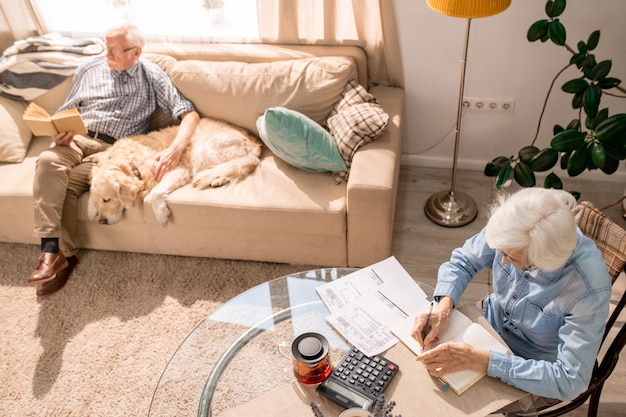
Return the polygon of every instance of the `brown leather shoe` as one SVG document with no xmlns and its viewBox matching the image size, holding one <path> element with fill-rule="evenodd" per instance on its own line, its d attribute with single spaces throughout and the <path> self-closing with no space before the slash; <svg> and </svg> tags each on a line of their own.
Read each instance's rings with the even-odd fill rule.
<svg viewBox="0 0 626 417">
<path fill-rule="evenodd" d="M 46 296 L 51 294 L 63 288 L 78 263 L 78 260 L 76 256 L 72 256 L 67 258 L 68 266 L 57 273 L 55 278 L 38 286 L 36 292 L 38 296 Z"/>
<path fill-rule="evenodd" d="M 42 252 L 39 257 L 39 265 L 37 269 L 32 272 L 28 280 L 27 284 L 31 286 L 45 283 L 55 278 L 57 273 L 68 266 L 68 262 L 62 252 L 52 253 Z"/>
</svg>

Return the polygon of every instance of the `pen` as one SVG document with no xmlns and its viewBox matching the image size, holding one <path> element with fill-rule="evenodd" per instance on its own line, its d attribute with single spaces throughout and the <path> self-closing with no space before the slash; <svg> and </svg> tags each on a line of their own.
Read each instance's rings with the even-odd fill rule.
<svg viewBox="0 0 626 417">
<path fill-rule="evenodd" d="M 422 339 L 424 340 L 428 334 L 430 330 L 430 321 L 434 303 L 434 301 L 431 301 L 429 311 L 427 317 L 426 323 L 423 329 L 422 334 Z"/>
</svg>

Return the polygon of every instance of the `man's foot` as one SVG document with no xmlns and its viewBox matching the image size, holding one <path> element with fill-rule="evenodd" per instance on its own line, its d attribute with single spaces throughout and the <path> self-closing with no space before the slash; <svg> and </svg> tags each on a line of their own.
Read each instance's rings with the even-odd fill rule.
<svg viewBox="0 0 626 417">
<path fill-rule="evenodd" d="M 53 280 L 59 272 L 68 266 L 67 260 L 61 251 L 57 253 L 42 252 L 39 257 L 39 267 L 33 271 L 30 276 L 27 283 L 29 286 L 38 285 Z"/>
<path fill-rule="evenodd" d="M 49 295 L 63 288 L 78 263 L 78 260 L 76 256 L 72 256 L 67 258 L 68 266 L 60 271 L 56 273 L 56 277 L 48 282 L 44 283 L 37 287 L 37 292 L 36 292 L 38 296 L 44 296 Z"/>
</svg>

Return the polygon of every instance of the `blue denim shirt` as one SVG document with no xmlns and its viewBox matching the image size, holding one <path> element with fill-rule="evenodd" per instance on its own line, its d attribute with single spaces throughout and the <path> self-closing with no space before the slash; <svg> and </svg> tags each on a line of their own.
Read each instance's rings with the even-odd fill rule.
<svg viewBox="0 0 626 417">
<path fill-rule="evenodd" d="M 525 391 L 545 397 L 563 400 L 573 399 L 588 387 L 608 315 L 611 292 L 611 280 L 600 252 L 594 242 L 578 231 L 577 246 L 567 263 L 556 271 L 521 270 L 510 264 L 502 264 L 502 253 L 488 247 L 484 230 L 467 240 L 463 246 L 453 251 L 449 262 L 442 264 L 439 270 L 435 295 L 451 297 L 456 305 L 468 284 L 477 273 L 486 268 L 492 269 L 494 292 L 488 296 L 484 305 L 483 314 L 508 345 L 515 356 L 491 351 L 487 374 Z"/>
</svg>

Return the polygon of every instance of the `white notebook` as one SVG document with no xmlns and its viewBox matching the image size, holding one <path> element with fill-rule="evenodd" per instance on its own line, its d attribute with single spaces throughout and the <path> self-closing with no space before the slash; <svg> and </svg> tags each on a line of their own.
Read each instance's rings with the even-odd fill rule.
<svg viewBox="0 0 626 417">
<path fill-rule="evenodd" d="M 458 341 L 465 342 L 479 348 L 507 353 L 509 349 L 488 332 L 484 327 L 477 323 L 472 322 L 467 316 L 455 309 L 453 309 L 447 328 L 439 334 L 439 343 L 443 343 L 451 341 Z M 445 374 L 441 379 L 448 384 L 457 394 L 461 394 L 487 374 L 474 370 L 463 370 Z M 416 315 L 420 313 L 416 313 L 404 319 L 395 325 L 391 327 L 390 331 L 416 355 L 422 354 L 423 349 L 419 344 L 411 335 L 412 330 Z"/>
</svg>

